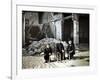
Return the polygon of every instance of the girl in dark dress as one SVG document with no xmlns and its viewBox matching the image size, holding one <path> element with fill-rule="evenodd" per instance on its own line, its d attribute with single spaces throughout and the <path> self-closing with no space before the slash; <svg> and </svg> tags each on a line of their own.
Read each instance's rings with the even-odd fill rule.
<svg viewBox="0 0 100 80">
<path fill-rule="evenodd" d="M 72 60 L 75 53 L 75 48 L 73 43 L 70 39 L 68 42 L 68 45 L 67 49 L 68 57 L 69 61 L 71 58 Z"/>
</svg>

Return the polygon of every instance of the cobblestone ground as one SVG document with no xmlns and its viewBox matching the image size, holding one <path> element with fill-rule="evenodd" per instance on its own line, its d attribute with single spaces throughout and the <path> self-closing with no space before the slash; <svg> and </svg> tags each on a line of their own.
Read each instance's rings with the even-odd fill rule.
<svg viewBox="0 0 100 80">
<path fill-rule="evenodd" d="M 56 61 L 51 62 L 47 63 L 43 63 L 45 62 L 44 59 L 43 55 L 39 56 L 41 55 L 29 56 L 23 56 L 22 59 L 22 68 L 25 69 L 33 69 L 48 68 L 62 68 L 69 67 L 84 66 L 89 66 L 89 51 L 83 51 L 79 52 L 75 52 L 77 53 L 75 54 L 74 59 L 70 60 L 67 59 L 62 61 L 63 62 L 59 61 L 60 62 Z"/>
</svg>

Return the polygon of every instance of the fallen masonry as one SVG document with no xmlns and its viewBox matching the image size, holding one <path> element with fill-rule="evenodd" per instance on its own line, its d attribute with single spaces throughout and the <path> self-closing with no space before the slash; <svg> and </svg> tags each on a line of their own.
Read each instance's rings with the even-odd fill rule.
<svg viewBox="0 0 100 80">
<path fill-rule="evenodd" d="M 52 38 L 45 38 L 43 39 L 39 40 L 41 41 L 34 41 L 29 45 L 27 49 L 23 48 L 23 54 L 29 55 L 33 55 L 37 53 L 39 54 L 43 52 L 46 45 L 49 44 L 52 49 L 53 53 L 55 51 L 56 47 L 56 43 L 60 42 L 59 41 L 59 40 Z M 62 45 L 63 43 L 65 50 L 67 46 L 67 43 L 64 41 L 62 41 Z"/>
</svg>

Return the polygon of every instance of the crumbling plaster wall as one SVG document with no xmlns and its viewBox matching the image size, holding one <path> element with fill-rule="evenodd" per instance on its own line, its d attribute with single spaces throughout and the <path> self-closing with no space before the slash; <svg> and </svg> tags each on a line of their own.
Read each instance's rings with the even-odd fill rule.
<svg viewBox="0 0 100 80">
<path fill-rule="evenodd" d="M 47 12 L 43 14 L 42 19 L 42 23 L 48 23 L 49 21 L 50 28 L 52 33 L 54 37 L 54 38 L 58 39 L 62 39 L 62 21 L 60 20 L 56 21 L 54 20 L 61 19 L 63 17 L 61 13 L 54 15 L 51 14 L 53 13 Z M 56 22 L 53 22 L 54 21 Z"/>
<path fill-rule="evenodd" d="M 62 21 L 60 20 L 53 22 L 51 21 L 56 20 L 62 18 L 62 14 L 60 13 L 57 14 L 52 16 L 51 12 L 44 12 L 43 11 L 42 16 L 38 15 L 41 13 L 37 12 L 33 12 L 27 11 L 25 12 L 24 13 L 22 19 L 23 22 L 22 27 L 23 31 L 22 29 L 22 35 L 23 39 L 22 40 L 24 46 L 25 42 L 25 35 L 26 37 L 25 33 L 25 29 L 26 27 L 30 27 L 33 26 L 34 28 L 34 25 L 38 25 L 40 29 L 41 30 L 43 26 L 41 25 L 47 23 L 49 24 L 49 28 L 47 28 L 51 30 L 49 30 L 52 35 L 53 33 L 52 39 L 53 37 L 57 39 L 62 39 Z M 28 20 L 29 20 L 29 22 L 27 26 L 25 21 Z M 40 22 L 39 18 L 40 20 L 40 16 L 41 18 L 41 22 Z"/>
</svg>

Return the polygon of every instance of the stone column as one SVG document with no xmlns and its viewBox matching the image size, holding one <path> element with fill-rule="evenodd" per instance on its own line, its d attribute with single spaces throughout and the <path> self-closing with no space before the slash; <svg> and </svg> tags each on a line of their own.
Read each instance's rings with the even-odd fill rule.
<svg viewBox="0 0 100 80">
<path fill-rule="evenodd" d="M 78 15 L 74 13 L 73 15 L 72 13 L 73 26 L 73 41 L 76 49 L 79 49 L 79 16 Z"/>
<path fill-rule="evenodd" d="M 56 32 L 56 39 L 61 39 L 62 41 L 62 20 L 59 20 L 55 22 L 56 30 L 55 34 Z M 62 14 L 59 14 L 55 15 L 54 19 L 55 17 L 55 21 L 57 19 L 61 19 L 62 18 Z"/>
</svg>

